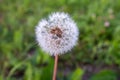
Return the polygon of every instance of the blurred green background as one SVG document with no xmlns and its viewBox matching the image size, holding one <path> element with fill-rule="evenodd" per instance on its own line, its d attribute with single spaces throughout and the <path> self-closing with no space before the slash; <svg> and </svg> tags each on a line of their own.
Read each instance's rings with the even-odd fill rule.
<svg viewBox="0 0 120 80">
<path fill-rule="evenodd" d="M 36 42 L 35 37 L 35 27 L 40 19 L 45 18 L 51 13 L 56 11 L 63 12 L 61 11 L 66 12 L 70 14 L 77 24 L 79 28 L 80 34 L 78 43 L 76 47 L 66 54 L 59 56 L 58 71 L 57 76 L 57 80 L 120 80 L 120 24 L 120 0 L 0 0 L 0 80 L 51 80 L 52 78 L 52 74 L 54 62 L 54 57 L 52 57 L 47 54 L 40 49 Z"/>
</svg>

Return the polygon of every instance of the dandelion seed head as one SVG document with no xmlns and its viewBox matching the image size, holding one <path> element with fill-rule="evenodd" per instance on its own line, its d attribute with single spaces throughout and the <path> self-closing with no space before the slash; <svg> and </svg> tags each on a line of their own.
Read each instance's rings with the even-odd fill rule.
<svg viewBox="0 0 120 80">
<path fill-rule="evenodd" d="M 44 19 L 40 21 L 38 25 L 37 25 L 35 30 L 36 34 L 36 38 L 39 45 L 45 52 L 50 53 L 50 55 L 56 55 L 63 54 L 70 50 L 75 46 L 78 39 L 78 33 L 79 35 L 78 29 L 76 23 L 72 20 L 68 14 L 61 12 L 57 12 L 52 14 L 47 18 L 49 19 Z"/>
<path fill-rule="evenodd" d="M 105 27 L 109 27 L 110 26 L 110 22 L 109 21 L 105 21 L 104 25 Z"/>
</svg>

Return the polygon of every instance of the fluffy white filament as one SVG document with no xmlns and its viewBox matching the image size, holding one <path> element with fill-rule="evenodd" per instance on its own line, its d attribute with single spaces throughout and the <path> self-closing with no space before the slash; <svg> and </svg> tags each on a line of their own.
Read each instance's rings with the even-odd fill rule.
<svg viewBox="0 0 120 80">
<path fill-rule="evenodd" d="M 78 29 L 75 22 L 72 20 L 68 14 L 61 12 L 57 12 L 52 14 L 47 18 L 49 19 L 44 19 L 40 21 L 38 25 L 37 25 L 35 30 L 36 34 L 36 38 L 39 45 L 42 49 L 48 53 L 50 53 L 50 55 L 54 55 L 58 54 L 57 55 L 65 53 L 70 50 L 75 46 L 78 39 L 78 33 L 79 35 Z"/>
</svg>

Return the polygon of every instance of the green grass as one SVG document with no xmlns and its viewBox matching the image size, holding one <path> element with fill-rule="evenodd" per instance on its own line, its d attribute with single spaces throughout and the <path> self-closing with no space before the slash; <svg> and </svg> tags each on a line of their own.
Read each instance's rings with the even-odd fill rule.
<svg viewBox="0 0 120 80">
<path fill-rule="evenodd" d="M 58 71 L 58 80 L 74 80 L 73 78 L 75 74 L 82 77 L 81 72 L 77 71 L 77 73 L 74 72 L 79 69 L 77 68 L 80 63 L 84 65 L 86 63 L 97 66 L 105 64 L 106 65 L 117 65 L 117 67 L 120 67 L 120 9 L 120 1 L 118 0 L 53 0 L 19 0 L 0 0 L 0 80 L 4 80 L 8 79 L 9 80 L 50 80 L 52 76 L 52 74 L 54 58 L 49 56 L 48 54 L 44 54 L 44 53 L 38 46 L 35 39 L 35 27 L 38 23 L 39 19 L 46 18 L 50 13 L 58 11 L 63 11 L 69 13 L 78 25 L 80 33 L 78 44 L 71 52 L 67 52 L 71 54 L 69 54 L 61 55 L 58 67 L 59 70 L 63 69 L 61 70 L 63 71 Z M 70 67 L 70 72 L 66 75 L 63 74 L 66 67 L 69 68 L 69 66 L 72 66 L 72 70 Z M 109 22 L 110 23 L 109 27 L 105 26 L 105 22 Z M 72 78 L 69 77 L 73 74 Z"/>
</svg>

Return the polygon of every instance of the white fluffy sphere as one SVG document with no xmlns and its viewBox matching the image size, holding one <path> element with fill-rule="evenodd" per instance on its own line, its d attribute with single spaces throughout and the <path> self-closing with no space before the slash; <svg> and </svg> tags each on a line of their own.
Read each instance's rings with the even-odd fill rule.
<svg viewBox="0 0 120 80">
<path fill-rule="evenodd" d="M 65 53 L 70 50 L 75 46 L 78 39 L 78 33 L 79 35 L 78 29 L 75 22 L 72 20 L 68 14 L 61 12 L 57 12 L 52 14 L 47 18 L 49 19 L 44 19 L 40 21 L 38 25 L 37 25 L 35 30 L 36 34 L 36 38 L 39 45 L 42 49 L 48 53 L 50 53 L 50 55 L 54 55 L 58 54 L 57 55 Z"/>
</svg>

